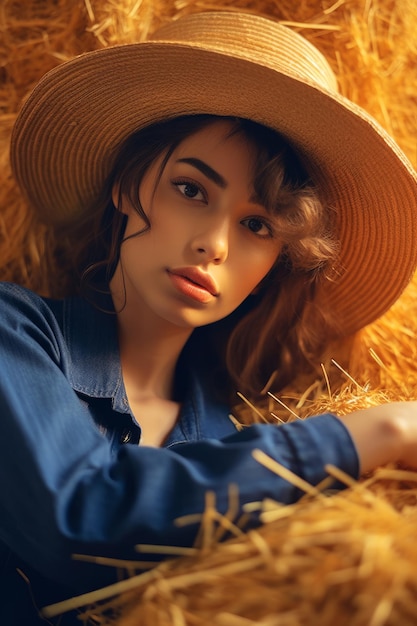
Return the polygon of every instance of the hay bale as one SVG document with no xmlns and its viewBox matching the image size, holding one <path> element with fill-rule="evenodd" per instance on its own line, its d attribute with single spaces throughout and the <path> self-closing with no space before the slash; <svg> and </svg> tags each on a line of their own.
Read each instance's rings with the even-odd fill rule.
<svg viewBox="0 0 417 626">
<path fill-rule="evenodd" d="M 417 473 L 382 468 L 365 482 L 352 484 L 349 489 L 330 497 L 322 494 L 310 496 L 291 506 L 282 506 L 272 502 L 253 504 L 263 507 L 264 526 L 244 534 L 226 518 L 219 517 L 212 505 L 207 507 L 202 523 L 200 546 L 193 554 L 165 562 L 149 572 L 130 578 L 119 584 L 49 608 L 47 616 L 88 603 L 90 607 L 80 612 L 80 619 L 105 626 L 248 626 L 255 623 L 270 626 L 332 626 L 337 623 L 343 626 L 412 626 L 417 620 L 417 546 L 414 538 L 417 516 Z M 219 544 L 219 529 L 235 532 L 235 538 Z M 329 473 L 339 476 L 337 468 L 329 468 Z M 111 598 L 102 604 L 97 601 L 107 597 Z"/>
</svg>

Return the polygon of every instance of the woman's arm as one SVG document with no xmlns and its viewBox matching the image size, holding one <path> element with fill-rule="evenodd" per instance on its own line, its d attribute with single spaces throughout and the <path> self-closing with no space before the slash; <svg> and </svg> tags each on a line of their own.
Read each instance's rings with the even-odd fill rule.
<svg viewBox="0 0 417 626">
<path fill-rule="evenodd" d="M 329 414 L 278 427 L 265 425 L 253 426 L 222 440 L 206 440 L 174 446 L 170 449 L 151 448 L 127 444 L 116 452 L 100 432 L 68 382 L 64 357 L 65 345 L 54 316 L 41 299 L 17 287 L 3 286 L 1 290 L 0 325 L 0 540 L 28 564 L 45 575 L 80 592 L 110 582 L 110 570 L 72 561 L 70 556 L 76 552 L 135 559 L 134 545 L 138 543 L 169 545 L 191 545 L 198 528 L 178 526 L 175 521 L 180 516 L 203 512 L 207 490 L 214 493 L 218 510 L 223 513 L 228 509 L 230 484 L 237 485 L 241 510 L 246 503 L 269 497 L 284 503 L 295 502 L 302 494 L 293 484 L 273 474 L 254 459 L 252 451 L 259 449 L 313 485 L 326 477 L 325 464 L 333 464 L 354 477 L 359 476 L 358 453 L 362 472 L 388 461 L 399 461 L 417 467 L 414 450 L 417 444 L 416 403 L 403 403 L 373 408 L 339 419 Z"/>
<path fill-rule="evenodd" d="M 287 503 L 296 501 L 302 493 L 290 483 L 276 476 L 253 458 L 253 451 L 258 448 L 314 485 L 325 476 L 325 463 L 333 463 L 352 475 L 357 476 L 357 456 L 345 426 L 334 416 L 326 415 L 282 427 L 253 426 L 222 440 L 207 440 L 177 445 L 170 449 L 150 448 L 128 444 L 115 451 L 108 440 L 100 432 L 68 382 L 64 355 L 66 347 L 55 319 L 50 310 L 40 298 L 19 288 L 6 285 L 1 288 L 0 325 L 0 540 L 28 564 L 48 577 L 79 591 L 109 583 L 109 568 L 100 568 L 73 562 L 70 555 L 77 552 L 135 559 L 134 544 L 141 543 L 168 545 L 191 545 L 198 527 L 180 527 L 174 521 L 179 517 L 204 511 L 206 491 L 214 492 L 218 510 L 224 513 L 228 509 L 230 484 L 237 485 L 240 505 L 267 497 Z"/>
<path fill-rule="evenodd" d="M 391 462 L 397 462 L 417 470 L 417 401 L 386 404 L 358 411 L 341 418 L 348 430 L 358 453 L 360 468 L 360 473 L 365 473 L 381 465 Z"/>
</svg>

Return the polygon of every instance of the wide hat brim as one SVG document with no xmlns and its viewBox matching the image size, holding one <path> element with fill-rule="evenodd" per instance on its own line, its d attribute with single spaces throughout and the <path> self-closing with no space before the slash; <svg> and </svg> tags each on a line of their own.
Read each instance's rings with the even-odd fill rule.
<svg viewBox="0 0 417 626">
<path fill-rule="evenodd" d="M 349 335 L 382 315 L 398 297 L 411 278 L 417 264 L 417 179 L 414 170 L 393 140 L 366 112 L 337 93 L 331 72 L 321 54 L 302 37 L 272 21 L 250 15 L 223 12 L 194 15 L 174 23 L 157 35 L 160 40 L 112 47 L 85 54 L 55 68 L 41 80 L 23 106 L 14 127 L 11 145 L 12 167 L 18 183 L 42 219 L 53 224 L 68 224 L 89 211 L 111 170 L 119 147 L 131 133 L 156 121 L 181 115 L 202 113 L 249 118 L 279 131 L 304 155 L 313 177 L 322 187 L 335 215 L 337 235 L 341 243 L 340 260 L 333 282 L 326 286 L 325 297 L 336 316 L 341 335 Z"/>
</svg>

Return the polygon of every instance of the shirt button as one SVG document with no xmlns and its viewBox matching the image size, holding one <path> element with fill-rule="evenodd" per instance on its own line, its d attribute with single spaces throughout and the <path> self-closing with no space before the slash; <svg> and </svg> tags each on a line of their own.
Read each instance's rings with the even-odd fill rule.
<svg viewBox="0 0 417 626">
<path fill-rule="evenodd" d="M 130 441 L 132 437 L 132 433 L 131 430 L 127 429 L 124 429 L 121 434 L 120 439 L 120 443 L 124 444 L 129 442 Z"/>
</svg>

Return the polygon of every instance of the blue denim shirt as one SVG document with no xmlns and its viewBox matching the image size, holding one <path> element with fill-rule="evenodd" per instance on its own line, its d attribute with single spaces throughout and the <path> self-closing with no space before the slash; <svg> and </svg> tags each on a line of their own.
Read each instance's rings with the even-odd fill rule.
<svg viewBox="0 0 417 626">
<path fill-rule="evenodd" d="M 198 527 L 175 525 L 177 517 L 204 511 L 206 491 L 214 492 L 218 511 L 227 511 L 229 484 L 237 485 L 241 505 L 267 497 L 286 503 L 294 502 L 302 495 L 292 484 L 281 479 L 254 460 L 252 451 L 260 449 L 314 485 L 325 477 L 324 465 L 332 463 L 354 477 L 358 475 L 358 456 L 345 426 L 330 413 L 283 426 L 255 425 L 238 432 L 229 417 L 229 408 L 213 399 L 210 379 L 198 362 L 185 369 L 185 395 L 179 420 L 162 449 L 137 445 L 140 440 L 140 426 L 132 417 L 122 379 L 119 358 L 115 316 L 97 310 L 78 297 L 60 301 L 48 301 L 17 285 L 0 283 L 0 559 L 0 588 L 5 595 L 0 612 L 7 614 L 1 624 L 30 624 L 27 618 L 17 619 L 18 606 L 23 606 L 21 594 L 22 579 L 14 574 L 17 565 L 29 578 L 36 601 L 40 606 L 114 582 L 117 573 L 111 568 L 73 560 L 73 553 L 138 559 L 135 544 L 192 545 Z"/>
</svg>

